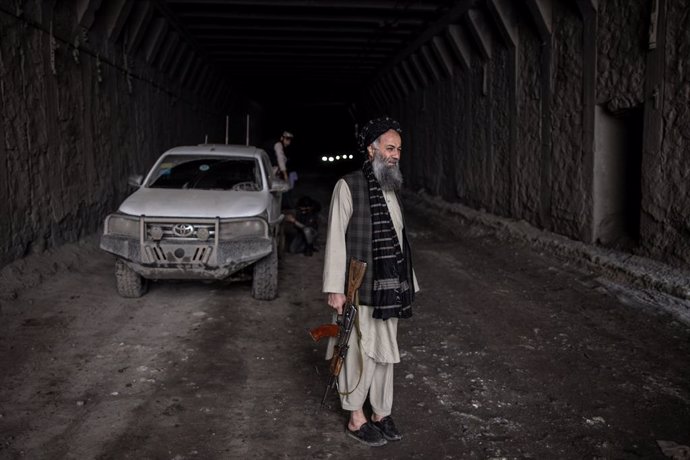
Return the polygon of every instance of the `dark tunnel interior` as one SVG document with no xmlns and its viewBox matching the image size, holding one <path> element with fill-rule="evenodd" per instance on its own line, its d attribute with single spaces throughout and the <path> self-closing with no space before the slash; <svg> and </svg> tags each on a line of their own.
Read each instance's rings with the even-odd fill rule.
<svg viewBox="0 0 690 460">
<path fill-rule="evenodd" d="M 160 13 L 176 24 L 179 29 L 214 66 L 230 86 L 240 88 L 247 99 L 261 108 L 260 144 L 284 130 L 294 131 L 296 138 L 291 148 L 293 161 L 307 167 L 318 162 L 321 156 L 344 151 L 355 152 L 355 123 L 362 123 L 362 113 L 357 113 L 356 102 L 370 97 L 366 90 L 380 74 L 391 73 L 397 61 L 431 28 L 460 16 L 477 2 L 467 1 L 274 1 L 270 0 L 190 1 L 159 1 Z"/>
<path fill-rule="evenodd" d="M 0 459 L 457 459 L 690 459 L 690 0 L 0 0 Z M 367 162 L 357 140 L 364 122 L 386 115 L 400 123 L 401 137 L 382 123 L 366 136 L 372 160 Z M 314 341 L 319 334 L 343 338 L 338 352 L 355 352 L 338 380 L 339 362 L 324 359 L 328 340 Z M 348 333 L 335 313 L 342 305 L 357 321 Z M 283 158 L 278 140 L 285 130 L 295 135 Z M 378 450 L 362 449 L 368 426 Z M 359 289 L 346 289 L 357 273 L 365 275 Z M 368 269 L 348 264 L 350 257 L 367 260 Z"/>
</svg>

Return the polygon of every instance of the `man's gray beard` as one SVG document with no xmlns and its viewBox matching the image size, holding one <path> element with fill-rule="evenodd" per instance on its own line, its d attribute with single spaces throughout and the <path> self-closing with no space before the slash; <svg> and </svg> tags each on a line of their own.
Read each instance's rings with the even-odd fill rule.
<svg viewBox="0 0 690 460">
<path fill-rule="evenodd" d="M 399 168 L 399 163 L 396 163 L 395 166 L 389 166 L 386 162 L 385 157 L 376 151 L 372 163 L 373 173 L 382 189 L 388 191 L 399 191 L 403 182 L 402 174 Z"/>
</svg>

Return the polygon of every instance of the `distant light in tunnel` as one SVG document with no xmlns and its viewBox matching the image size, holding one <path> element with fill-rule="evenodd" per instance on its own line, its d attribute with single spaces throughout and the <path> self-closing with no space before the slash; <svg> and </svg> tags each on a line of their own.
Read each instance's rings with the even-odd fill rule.
<svg viewBox="0 0 690 460">
<path fill-rule="evenodd" d="M 322 162 L 332 162 L 342 160 L 354 159 L 354 155 L 350 154 L 341 154 L 343 155 L 338 154 L 340 155 L 328 156 L 322 156 L 321 159 Z"/>
</svg>

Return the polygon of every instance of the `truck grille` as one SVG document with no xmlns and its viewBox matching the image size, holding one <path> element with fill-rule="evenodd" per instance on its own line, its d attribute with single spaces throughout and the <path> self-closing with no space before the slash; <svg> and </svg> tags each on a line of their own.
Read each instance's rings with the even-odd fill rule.
<svg viewBox="0 0 690 460">
<path fill-rule="evenodd" d="M 158 223 L 146 222 L 146 240 L 154 240 L 152 233 L 161 232 L 161 241 L 213 241 L 215 238 L 215 224 L 211 223 L 191 223 L 187 224 L 163 223 Z M 178 231 L 181 227 L 184 231 L 189 229 L 189 233 L 182 231 Z M 199 236 L 207 235 L 205 238 Z"/>
<path fill-rule="evenodd" d="M 149 261 L 156 263 L 176 263 L 203 264 L 207 263 L 212 251 L 212 247 L 208 246 L 200 246 L 182 245 L 178 246 L 172 245 L 146 245 L 145 248 Z"/>
</svg>

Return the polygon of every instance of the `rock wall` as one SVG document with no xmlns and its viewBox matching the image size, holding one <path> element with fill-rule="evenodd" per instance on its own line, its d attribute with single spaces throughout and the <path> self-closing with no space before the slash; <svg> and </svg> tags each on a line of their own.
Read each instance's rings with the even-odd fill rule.
<svg viewBox="0 0 690 460">
<path fill-rule="evenodd" d="M 512 173 L 514 184 L 512 188 L 514 217 L 534 223 L 539 222 L 541 203 L 541 140 L 542 136 L 541 103 L 541 88 L 542 70 L 540 66 L 541 55 L 543 51 L 540 40 L 532 26 L 526 21 L 522 21 L 518 24 L 519 46 L 517 51 L 518 62 L 517 107 L 518 105 L 517 122 L 518 126 L 515 150 L 516 159 L 514 163 L 516 167 Z"/>
<path fill-rule="evenodd" d="M 551 149 L 549 186 L 550 190 L 550 230 L 579 240 L 582 230 L 582 225 L 586 225 L 588 201 L 586 189 L 589 185 L 584 173 L 583 116 L 584 103 L 583 98 L 583 24 L 575 6 L 563 2 L 553 2 L 554 9 L 552 43 L 553 41 L 552 82 L 552 105 L 550 117 L 551 129 Z"/>
<path fill-rule="evenodd" d="M 24 2 L 21 10 L 16 2 L 3 1 L 0 16 L 0 231 L 0 266 L 25 255 L 80 238 L 97 230 L 106 214 L 113 211 L 128 193 L 127 179 L 130 174 L 143 174 L 163 150 L 176 145 L 203 143 L 205 135 L 220 143 L 224 138 L 224 114 L 207 101 L 200 100 L 165 75 L 134 57 L 124 53 L 123 49 L 77 27 L 75 6 L 77 2 Z"/>
<path fill-rule="evenodd" d="M 597 105 L 615 118 L 646 113 L 652 105 L 659 107 L 661 132 L 659 144 L 646 153 L 638 179 L 639 197 L 630 196 L 630 202 L 639 201 L 640 227 L 633 230 L 634 243 L 625 249 L 685 268 L 690 262 L 690 106 L 690 6 L 685 0 L 660 0 L 660 53 L 664 54 L 659 87 L 650 97 L 644 95 L 650 79 L 648 39 L 654 1 L 601 0 L 589 21 L 586 17 L 589 2 L 543 2 L 550 5 L 549 35 L 545 38 L 533 11 L 519 8 L 515 28 L 518 45 L 514 52 L 494 27 L 491 59 L 483 59 L 475 46 L 469 71 L 456 64 L 454 75 L 433 81 L 385 109 L 400 119 L 406 129 L 403 166 L 408 186 L 415 191 L 422 189 L 449 202 L 457 202 L 503 216 L 512 217 L 571 238 L 595 243 L 594 206 L 602 197 L 595 194 L 594 183 L 599 177 L 594 165 L 601 165 L 593 140 Z M 626 129 L 643 130 L 642 138 L 652 136 L 654 127 L 646 121 L 643 128 L 641 122 L 628 122 Z M 516 116 L 510 113 L 511 85 L 515 85 Z M 517 78 L 510 74 L 510 58 L 516 58 Z M 514 141 L 510 136 L 511 123 L 518 124 Z M 629 153 L 630 162 L 640 162 L 640 154 Z M 631 131 L 630 139 L 638 140 L 639 133 Z"/>
<path fill-rule="evenodd" d="M 661 143 L 644 159 L 643 168 L 641 238 L 645 252 L 654 257 L 687 267 L 690 261 L 690 4 L 681 0 L 666 0 L 665 46 L 657 52 L 663 53 L 664 70 L 662 82 L 646 103 L 650 105 L 659 104 L 662 116 L 661 133 Z"/>
<path fill-rule="evenodd" d="M 643 104 L 646 61 L 646 42 L 651 2 L 647 1 L 606 0 L 599 3 L 597 31 L 597 103 L 614 113 Z"/>
</svg>

